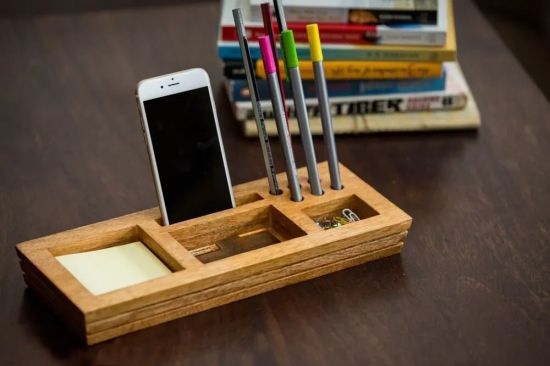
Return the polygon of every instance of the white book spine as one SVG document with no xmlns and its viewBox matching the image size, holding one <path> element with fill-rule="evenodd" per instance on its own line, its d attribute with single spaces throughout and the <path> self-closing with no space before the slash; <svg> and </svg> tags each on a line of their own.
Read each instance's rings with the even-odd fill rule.
<svg viewBox="0 0 550 366">
<path fill-rule="evenodd" d="M 417 45 L 440 46 L 444 46 L 446 43 L 447 34 L 444 32 L 432 31 L 432 32 L 408 30 L 399 32 L 395 30 L 379 29 L 377 32 L 380 44 L 389 45 Z"/>
<path fill-rule="evenodd" d="M 435 92 L 431 93 L 425 93 L 390 95 L 384 96 L 378 95 L 362 97 L 338 98 L 331 98 L 330 103 L 333 116 L 394 113 L 418 111 L 449 110 L 460 109 L 465 107 L 468 99 L 466 94 L 462 92 Z M 234 102 L 234 111 L 235 117 L 238 121 L 242 121 L 254 118 L 253 115 L 252 102 Z M 306 99 L 306 103 L 308 111 L 310 117 L 317 117 L 319 114 L 317 99 Z M 261 101 L 265 119 L 273 118 L 273 113 L 272 106 L 270 101 Z M 295 114 L 293 100 L 288 98 L 287 102 L 288 116 L 292 118 Z"/>
<path fill-rule="evenodd" d="M 323 23 L 348 23 L 348 10 L 340 8 L 311 8 L 287 7 L 285 10 L 285 17 L 287 22 L 294 23 L 310 22 Z M 261 7 L 252 6 L 250 15 L 252 21 L 262 21 Z"/>
<path fill-rule="evenodd" d="M 357 115 L 334 116 L 333 122 L 335 134 L 352 134 L 382 132 L 439 130 L 470 129 L 478 129 L 481 123 L 480 113 L 474 100 L 470 93 L 466 108 L 454 111 L 441 111 L 389 114 Z M 255 120 L 247 120 L 242 122 L 243 132 L 246 137 L 257 137 L 257 129 Z M 323 133 L 320 117 L 312 117 L 310 121 L 312 135 L 322 135 Z M 274 120 L 265 119 L 266 129 L 269 136 L 278 136 Z M 299 135 L 299 130 L 296 118 L 289 118 L 291 135 Z"/>
<path fill-rule="evenodd" d="M 349 13 L 349 9 L 366 9 L 389 10 L 427 10 L 432 11 L 438 8 L 438 0 L 372 0 L 368 1 L 364 0 L 355 2 L 344 3 L 342 7 L 339 2 L 329 2 L 325 1 L 321 3 L 312 0 L 306 4 L 293 4 L 285 1 L 285 15 L 287 22 L 305 22 L 328 23 L 348 23 Z M 262 21 L 261 6 L 256 2 L 251 0 L 250 11 L 251 21 Z M 265 2 L 266 0 L 260 1 Z"/>
</svg>

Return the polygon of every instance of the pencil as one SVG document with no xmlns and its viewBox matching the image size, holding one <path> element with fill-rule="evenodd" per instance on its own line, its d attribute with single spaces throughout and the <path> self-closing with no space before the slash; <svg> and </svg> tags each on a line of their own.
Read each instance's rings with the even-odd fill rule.
<svg viewBox="0 0 550 366">
<path fill-rule="evenodd" d="M 281 33 L 281 43 L 284 49 L 283 53 L 287 71 L 287 75 L 290 79 L 294 102 L 301 138 L 303 144 L 311 192 L 313 195 L 320 196 L 324 194 L 321 186 L 315 152 L 310 128 L 308 115 L 300 72 L 298 65 L 298 59 L 293 32 L 292 30 L 286 30 Z"/>
<path fill-rule="evenodd" d="M 276 18 L 278 23 L 279 33 L 281 33 L 286 30 L 287 30 L 287 25 L 284 12 L 284 8 L 282 2 L 282 0 L 273 0 L 274 4 Z"/>
<path fill-rule="evenodd" d="M 262 3 L 261 8 L 265 35 L 269 36 L 271 44 L 273 55 L 277 66 L 279 64 L 279 59 L 277 49 L 277 41 L 273 27 L 273 20 L 270 3 Z M 277 67 L 277 77 L 279 81 L 285 116 L 288 122 L 288 118 L 285 92 L 283 82 L 283 78 L 281 74 L 280 69 Z M 289 121 L 287 124 L 290 129 Z"/>
<path fill-rule="evenodd" d="M 311 58 L 313 65 L 315 83 L 316 91 L 319 103 L 319 109 L 321 118 L 325 148 L 328 159 L 329 171 L 331 183 L 331 188 L 335 190 L 342 190 L 342 185 L 339 168 L 339 164 L 333 128 L 331 111 L 329 102 L 323 63 L 323 57 L 319 33 L 318 24 L 311 24 L 306 26 L 307 30 Z"/>
<path fill-rule="evenodd" d="M 255 76 L 254 72 L 254 68 L 250 54 L 246 33 L 240 9 L 233 9 L 233 15 L 242 56 L 243 58 L 246 77 L 250 92 L 252 101 L 254 114 L 258 130 L 259 137 L 268 179 L 270 193 L 277 196 L 280 192 L 276 176 L 276 172 L 271 149 L 263 115 Z"/>
<path fill-rule="evenodd" d="M 275 14 L 278 26 L 278 30 L 279 34 L 288 29 L 287 28 L 287 24 L 286 22 L 282 0 L 274 0 L 274 6 Z M 285 78 L 287 82 L 292 83 L 288 76 L 288 71 L 286 68 L 286 63 L 284 63 L 285 71 Z M 284 51 L 283 40 L 279 39 L 281 47 L 281 52 L 284 60 Z"/>
<path fill-rule="evenodd" d="M 263 36 L 258 38 L 266 75 L 271 96 L 273 110 L 275 115 L 276 124 L 286 163 L 286 172 L 292 200 L 296 202 L 302 201 L 303 199 L 298 178 L 294 156 L 291 146 L 291 138 L 284 111 L 276 73 L 277 66 L 274 61 L 269 36 Z"/>
</svg>

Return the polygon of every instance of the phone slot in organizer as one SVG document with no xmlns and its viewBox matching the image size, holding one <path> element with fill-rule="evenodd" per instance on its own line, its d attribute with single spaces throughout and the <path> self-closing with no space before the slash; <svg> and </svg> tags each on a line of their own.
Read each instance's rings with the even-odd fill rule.
<svg viewBox="0 0 550 366">
<path fill-rule="evenodd" d="M 235 206 L 237 207 L 252 203 L 263 200 L 265 199 L 259 194 L 257 193 L 250 193 L 248 194 L 237 194 L 234 196 L 235 202 Z M 163 226 L 163 222 L 162 217 L 159 216 L 153 220 L 161 226 Z"/>
<path fill-rule="evenodd" d="M 128 227 L 104 233 L 91 239 L 77 240 L 73 243 L 53 248 L 48 251 L 91 293 L 96 296 L 161 277 L 183 269 L 178 263 L 170 258 L 160 244 L 153 241 L 153 239 L 138 225 Z"/>
<path fill-rule="evenodd" d="M 221 222 L 198 223 L 185 229 L 168 232 L 203 263 L 208 263 L 282 242 L 306 235 L 304 231 L 272 205 L 253 209 L 248 211 L 228 216 Z"/>
</svg>

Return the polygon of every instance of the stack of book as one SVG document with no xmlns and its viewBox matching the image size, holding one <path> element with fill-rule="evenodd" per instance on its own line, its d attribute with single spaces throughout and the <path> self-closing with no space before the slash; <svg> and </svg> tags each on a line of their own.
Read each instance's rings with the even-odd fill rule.
<svg viewBox="0 0 550 366">
<path fill-rule="evenodd" d="M 306 24 L 318 23 L 323 50 L 325 72 L 333 117 L 334 130 L 337 134 L 394 131 L 405 131 L 447 129 L 476 129 L 480 123 L 479 111 L 458 63 L 452 0 L 283 0 L 288 29 L 292 30 L 296 41 L 301 73 L 312 133 L 320 135 L 322 130 L 306 31 Z M 267 130 L 270 135 L 278 135 L 257 39 L 264 34 L 260 5 L 268 0 L 223 0 L 217 52 L 222 61 L 226 88 L 236 119 L 242 124 L 245 136 L 257 136 L 257 129 L 232 13 L 234 8 L 241 8 L 250 46 L 251 56 L 254 60 L 259 92 Z M 295 135 L 299 134 L 290 85 L 286 82 L 284 86 L 291 133 Z M 279 69 L 284 73 L 282 62 Z"/>
</svg>

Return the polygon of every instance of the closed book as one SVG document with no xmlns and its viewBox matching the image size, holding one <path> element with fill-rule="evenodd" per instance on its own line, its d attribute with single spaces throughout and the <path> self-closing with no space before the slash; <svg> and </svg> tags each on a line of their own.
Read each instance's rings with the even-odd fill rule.
<svg viewBox="0 0 550 366">
<path fill-rule="evenodd" d="M 284 5 L 285 17 L 288 22 L 346 23 L 355 24 L 400 24 L 404 23 L 437 24 L 437 0 L 351 0 L 291 1 L 285 0 Z M 252 20 L 262 20 L 261 5 L 267 0 L 250 0 L 250 11 Z"/>
<path fill-rule="evenodd" d="M 446 77 L 445 89 L 441 91 L 411 93 L 340 97 L 330 98 L 329 102 L 333 116 L 384 113 L 388 114 L 418 111 L 453 110 L 465 108 L 468 100 L 469 89 L 460 69 L 456 63 L 445 63 Z M 242 101 L 232 103 L 235 117 L 239 121 L 243 120 L 254 119 L 254 111 L 251 101 Z M 305 100 L 309 117 L 318 117 L 320 112 L 318 98 L 310 98 Z M 261 104 L 264 117 L 268 119 L 274 118 L 271 100 L 262 100 Z M 289 99 L 286 103 L 287 107 L 287 115 L 291 118 L 296 116 L 293 100 Z"/>
<path fill-rule="evenodd" d="M 357 80 L 334 80 L 326 82 L 329 98 L 337 97 L 373 95 L 438 91 L 445 90 L 445 70 L 440 78 L 408 79 Z M 225 79 L 225 84 L 231 102 L 244 101 L 250 101 L 250 92 L 248 86 L 247 80 L 241 79 Z M 267 80 L 258 79 L 257 84 L 260 100 L 270 100 L 270 94 Z M 316 93 L 315 82 L 312 80 L 304 80 L 302 81 L 305 98 L 316 98 Z M 292 91 L 289 84 L 285 81 L 283 83 L 285 95 L 288 99 L 292 99 Z"/>
<path fill-rule="evenodd" d="M 464 109 L 449 111 L 431 111 L 404 113 L 388 114 L 348 115 L 334 116 L 333 121 L 333 130 L 336 135 L 390 132 L 406 132 L 440 130 L 474 130 L 479 128 L 481 121 L 479 110 L 473 97 L 469 93 L 467 105 Z M 249 119 L 241 123 L 244 136 L 257 138 L 257 126 L 255 120 Z M 312 117 L 309 121 L 312 135 L 323 135 L 322 125 L 320 117 Z M 265 125 L 268 136 L 278 137 L 275 119 L 265 119 Z M 297 118 L 289 118 L 290 133 L 295 136 L 300 136 Z"/>
<path fill-rule="evenodd" d="M 334 115 L 332 119 L 334 134 L 355 134 L 385 132 L 397 132 L 418 131 L 439 130 L 478 129 L 481 123 L 481 117 L 475 100 L 458 64 L 454 63 L 449 69 L 448 73 L 459 76 L 448 88 L 461 89 L 462 99 L 465 103 L 463 108 L 450 110 L 446 109 L 440 110 L 412 110 L 388 113 L 352 113 L 338 114 L 338 109 L 333 107 L 331 111 Z M 252 118 L 240 121 L 245 137 L 256 137 L 258 133 L 256 121 Z M 323 135 L 321 119 L 318 115 L 313 115 L 308 118 L 312 135 Z M 269 136 L 278 136 L 275 120 L 271 118 L 265 118 L 266 131 Z M 299 129 L 296 117 L 289 118 L 290 132 L 293 135 L 299 136 Z M 266 116 L 271 116 L 268 103 L 262 101 L 262 105 L 266 110 Z M 428 106 L 429 100 L 418 95 L 417 103 L 423 100 L 424 105 Z M 432 93 L 422 93 L 426 98 Z"/>
<path fill-rule="evenodd" d="M 426 61 L 433 62 L 454 61 L 456 58 L 456 45 L 455 28 L 452 4 L 450 0 L 447 8 L 448 30 L 445 45 L 441 46 L 383 45 L 361 45 L 350 42 L 343 41 L 339 44 L 329 43 L 327 38 L 323 39 L 322 28 L 320 34 L 323 45 L 323 55 L 325 60 L 379 61 Z M 222 30 L 221 26 L 218 41 L 218 54 L 219 58 L 226 61 L 231 60 L 242 60 L 239 44 L 237 41 L 226 41 L 221 38 Z M 255 32 L 248 29 L 248 34 L 251 57 L 254 61 L 261 59 L 261 55 L 258 43 L 256 40 L 258 35 L 263 35 L 263 26 L 260 32 Z M 303 43 L 297 43 L 296 46 L 297 53 L 300 60 L 310 60 L 309 46 L 306 42 L 307 35 L 297 33 L 298 36 L 302 36 Z M 282 58 L 281 50 L 278 43 L 278 50 L 280 58 Z"/>
<path fill-rule="evenodd" d="M 326 80 L 354 80 L 377 79 L 428 78 L 435 78 L 441 76 L 443 68 L 443 63 L 433 62 L 367 61 L 326 61 L 323 63 Z M 245 79 L 246 76 L 243 62 L 237 61 L 229 61 L 224 64 L 224 76 L 231 79 Z M 300 73 L 302 80 L 314 80 L 314 76 L 313 65 L 311 61 L 300 61 L 299 64 Z M 255 66 L 255 76 L 264 80 L 266 77 L 263 61 L 258 59 Z M 280 60 L 279 68 L 284 78 L 286 76 L 283 62 Z"/>
<path fill-rule="evenodd" d="M 448 7 L 452 7 L 452 4 L 447 5 L 448 0 L 438 0 L 440 8 L 437 24 L 433 25 L 408 24 L 390 25 L 349 24 L 327 23 L 319 24 L 320 37 L 323 44 L 384 45 L 405 45 L 444 46 L 447 41 L 447 34 L 449 30 Z M 251 41 L 264 34 L 263 22 L 250 20 L 250 15 L 242 4 L 245 0 L 223 0 L 220 30 L 220 41 L 237 41 L 237 35 L 232 12 L 236 8 L 241 8 L 243 20 L 248 37 Z M 308 43 L 306 26 L 315 21 L 293 22 L 287 21 L 287 28 L 293 31 L 296 43 Z M 280 33 L 275 25 L 275 33 Z"/>
</svg>

